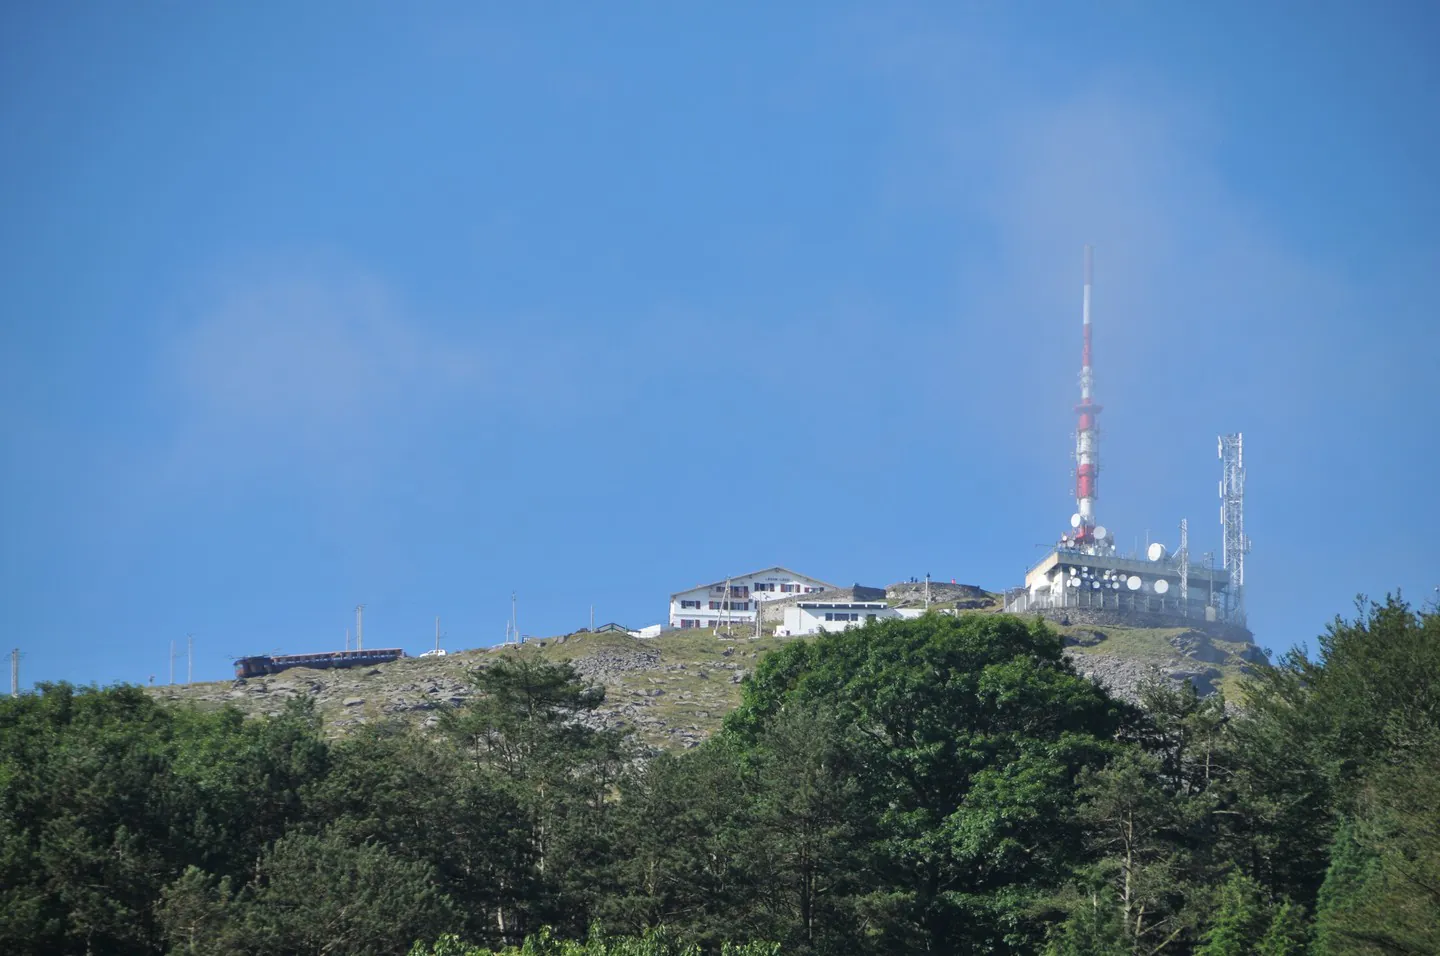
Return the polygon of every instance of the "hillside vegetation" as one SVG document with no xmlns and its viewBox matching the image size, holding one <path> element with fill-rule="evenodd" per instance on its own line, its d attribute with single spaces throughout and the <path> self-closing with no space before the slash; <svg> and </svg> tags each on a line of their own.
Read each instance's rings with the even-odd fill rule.
<svg viewBox="0 0 1440 956">
<path fill-rule="evenodd" d="M 188 701 L 207 708 L 230 704 L 249 714 L 278 714 L 289 699 L 312 697 L 330 733 L 343 733 L 378 720 L 400 718 L 421 727 L 435 727 L 440 708 L 462 702 L 474 691 L 466 672 L 507 656 L 532 655 L 550 662 L 571 662 L 581 675 L 606 687 L 606 699 L 593 717 L 599 724 L 636 733 L 645 743 L 668 750 L 692 747 L 713 733 L 741 700 L 741 683 L 763 658 L 791 639 L 774 637 L 774 626 L 766 626 L 757 640 L 751 628 L 736 628 L 731 639 L 706 630 L 673 630 L 643 641 L 618 632 L 578 633 L 528 641 L 518 646 L 466 651 L 438 658 L 413 658 L 367 668 L 334 671 L 297 668 L 268 677 L 241 681 L 151 688 L 161 700 Z M 1193 628 L 1150 629 L 1109 626 L 1067 626 L 1051 623 L 1078 669 L 1127 699 L 1135 699 L 1140 685 L 1157 674 L 1178 683 L 1189 680 L 1204 694 L 1223 689 L 1233 701 L 1242 675 L 1265 655 L 1251 643 L 1222 639 Z M 1000 607 L 995 595 L 964 586 L 932 584 L 932 611 L 937 614 L 992 614 Z M 920 585 L 903 584 L 888 589 L 896 606 L 919 606 Z"/>
<path fill-rule="evenodd" d="M 1295 652 L 1243 679 L 1244 709 L 1159 682 L 1141 686 L 1137 707 L 1076 672 L 1054 630 L 1003 614 L 924 615 L 776 645 L 691 648 L 707 657 L 704 684 L 752 665 L 735 708 L 699 746 L 659 755 L 597 713 L 604 694 L 577 666 L 634 654 L 633 645 L 601 635 L 476 656 L 460 669 L 468 694 L 423 713 L 430 729 L 378 718 L 327 738 L 311 694 L 292 691 L 272 716 L 246 717 L 232 706 L 170 706 L 137 688 L 46 687 L 0 702 L 0 952 L 22 956 L 104 953 L 119 956 L 405 956 L 604 956 L 945 953 L 1011 956 L 1353 956 L 1440 952 L 1436 889 L 1440 884 L 1440 616 L 1389 599 L 1322 633 L 1316 660 Z M 415 662 L 409 682 L 446 680 L 435 661 Z"/>
</svg>

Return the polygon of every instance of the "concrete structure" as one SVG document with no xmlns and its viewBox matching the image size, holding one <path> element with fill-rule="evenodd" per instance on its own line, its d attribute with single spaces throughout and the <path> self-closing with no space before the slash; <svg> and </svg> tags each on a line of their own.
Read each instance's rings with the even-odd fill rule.
<svg viewBox="0 0 1440 956">
<path fill-rule="evenodd" d="M 1224 464 L 1221 519 L 1225 532 L 1223 569 L 1216 570 L 1208 557 L 1202 567 L 1190 561 L 1188 521 L 1180 521 L 1179 547 L 1173 555 L 1158 543 L 1150 544 L 1143 555 L 1123 555 L 1117 552 L 1114 533 L 1095 521 L 1099 466 L 1097 419 L 1101 407 L 1093 401 L 1092 330 L 1091 318 L 1092 254 L 1086 246 L 1082 314 L 1082 353 L 1076 439 L 1076 510 L 1055 548 L 1028 571 L 1024 586 L 1006 593 L 1005 610 L 1014 613 L 1033 611 L 1063 616 L 1069 608 L 1145 615 L 1184 624 L 1193 621 L 1244 627 L 1243 561 L 1250 544 L 1243 530 L 1244 469 L 1240 434 L 1220 437 L 1220 456 Z"/>
<path fill-rule="evenodd" d="M 1170 557 L 1162 546 L 1154 544 L 1145 557 L 1118 555 L 1094 555 L 1075 550 L 1055 549 L 1027 572 L 1024 586 L 1006 595 L 1005 611 L 1013 613 L 1047 609 L 1090 608 L 1153 613 L 1213 622 L 1225 620 L 1225 599 L 1230 583 L 1228 571 L 1183 563 L 1184 554 Z M 1188 572 L 1186 595 L 1182 600 L 1181 572 Z"/>
<path fill-rule="evenodd" d="M 901 617 L 899 613 L 883 602 L 829 601 L 803 601 L 785 608 L 784 624 L 776 630 L 776 636 L 804 636 L 862 626 L 867 622 L 879 619 Z"/>
<path fill-rule="evenodd" d="M 668 622 L 672 628 L 714 628 L 720 625 L 754 625 L 760 605 L 767 601 L 800 594 L 810 594 L 834 589 L 833 585 L 779 566 L 734 576 L 671 594 Z"/>
</svg>

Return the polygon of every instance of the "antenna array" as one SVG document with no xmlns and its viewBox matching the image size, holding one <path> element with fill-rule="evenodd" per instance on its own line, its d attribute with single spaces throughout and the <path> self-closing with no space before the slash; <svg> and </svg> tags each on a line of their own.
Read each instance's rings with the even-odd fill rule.
<svg viewBox="0 0 1440 956">
<path fill-rule="evenodd" d="M 1244 559 L 1250 548 L 1250 541 L 1244 530 L 1244 496 L 1245 470 L 1243 460 L 1243 435 L 1238 433 L 1219 437 L 1218 456 L 1222 462 L 1222 478 L 1219 488 L 1221 503 L 1220 518 L 1223 530 L 1223 567 L 1228 573 L 1226 620 L 1243 626 L 1246 622 L 1244 591 Z"/>
</svg>

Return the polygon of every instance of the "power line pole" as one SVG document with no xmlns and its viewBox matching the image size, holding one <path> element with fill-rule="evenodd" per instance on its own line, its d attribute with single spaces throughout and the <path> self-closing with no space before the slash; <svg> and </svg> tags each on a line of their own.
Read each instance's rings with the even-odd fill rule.
<svg viewBox="0 0 1440 956">
<path fill-rule="evenodd" d="M 438 653 L 440 649 L 440 619 L 438 614 L 435 619 L 435 649 Z"/>
<path fill-rule="evenodd" d="M 363 612 L 365 605 L 360 604 L 356 606 L 356 651 L 363 650 Z"/>
</svg>

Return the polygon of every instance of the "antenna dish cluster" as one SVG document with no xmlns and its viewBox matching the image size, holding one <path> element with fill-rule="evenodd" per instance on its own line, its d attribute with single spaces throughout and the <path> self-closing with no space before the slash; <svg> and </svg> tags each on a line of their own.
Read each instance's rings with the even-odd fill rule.
<svg viewBox="0 0 1440 956">
<path fill-rule="evenodd" d="M 1164 545 L 1158 542 L 1149 545 L 1147 552 L 1148 559 L 1153 562 L 1158 562 L 1163 560 L 1166 556 L 1166 549 Z"/>
<path fill-rule="evenodd" d="M 1119 590 L 1125 581 L 1124 575 L 1117 571 L 1082 566 L 1078 568 L 1071 567 L 1066 582 L 1068 587 L 1080 589 L 1101 590 Z"/>
<path fill-rule="evenodd" d="M 1159 579 L 1154 582 L 1153 588 L 1156 594 L 1163 595 L 1167 593 L 1169 589 L 1169 583 L 1164 579 Z"/>
</svg>

